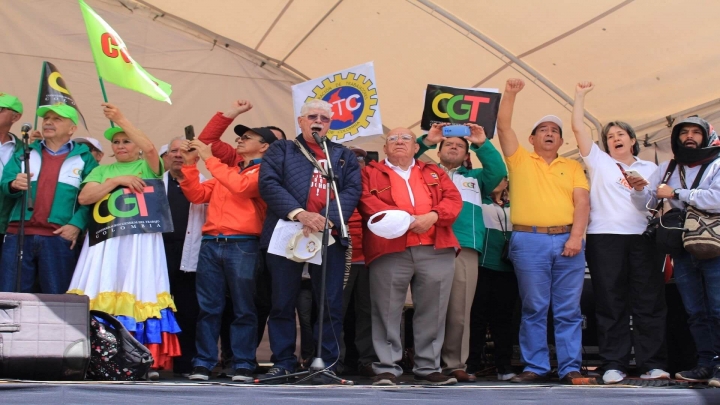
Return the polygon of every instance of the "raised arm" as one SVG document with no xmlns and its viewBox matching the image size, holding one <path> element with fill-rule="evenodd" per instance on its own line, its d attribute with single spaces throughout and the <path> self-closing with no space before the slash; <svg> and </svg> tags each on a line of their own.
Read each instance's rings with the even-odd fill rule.
<svg viewBox="0 0 720 405">
<path fill-rule="evenodd" d="M 228 143 L 221 141 L 221 136 L 234 119 L 253 108 L 252 104 L 246 100 L 235 100 L 224 113 L 217 113 L 205 127 L 197 139 L 204 143 L 211 146 L 213 156 L 219 158 L 221 162 L 231 166 L 236 166 L 239 159 L 234 146 Z"/>
<path fill-rule="evenodd" d="M 119 108 L 109 103 L 102 103 L 104 116 L 121 127 L 130 140 L 139 147 L 150 167 L 155 174 L 162 174 L 162 167 L 160 163 L 160 159 L 159 154 L 153 143 L 140 129 L 135 127 L 123 114 Z"/>
<path fill-rule="evenodd" d="M 586 94 L 593 90 L 594 86 L 592 82 L 585 81 L 577 84 L 575 94 L 575 99 L 572 114 L 572 129 L 574 133 L 580 154 L 584 157 L 589 156 L 593 142 L 591 135 L 584 123 L 583 119 L 584 115 L 584 100 Z"/>
<path fill-rule="evenodd" d="M 501 100 L 497 120 L 497 129 L 501 148 L 505 156 L 513 156 L 519 147 L 519 143 L 515 132 L 512 128 L 512 118 L 516 95 L 524 88 L 524 81 L 520 79 L 509 79 L 506 84 L 506 88 Z"/>
</svg>

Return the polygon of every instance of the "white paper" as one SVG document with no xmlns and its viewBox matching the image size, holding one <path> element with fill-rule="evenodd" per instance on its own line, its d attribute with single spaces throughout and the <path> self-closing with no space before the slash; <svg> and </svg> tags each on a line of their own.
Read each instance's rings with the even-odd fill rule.
<svg viewBox="0 0 720 405">
<path fill-rule="evenodd" d="M 268 248 L 268 253 L 277 255 L 282 257 L 286 257 L 286 248 L 291 238 L 298 232 L 302 230 L 303 224 L 299 222 L 280 220 L 277 223 L 270 240 Z M 307 263 L 320 265 L 322 261 L 322 256 L 319 250 Z"/>
</svg>

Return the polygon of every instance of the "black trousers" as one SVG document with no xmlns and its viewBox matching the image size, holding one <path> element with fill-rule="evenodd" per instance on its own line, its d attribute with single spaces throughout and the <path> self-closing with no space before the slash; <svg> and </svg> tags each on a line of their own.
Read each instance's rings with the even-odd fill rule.
<svg viewBox="0 0 720 405">
<path fill-rule="evenodd" d="M 632 348 L 634 345 L 637 368 L 640 374 L 655 368 L 667 369 L 667 357 L 665 333 L 666 311 L 664 276 L 662 269 L 664 256 L 656 251 L 654 243 L 641 235 L 591 234 L 587 236 L 586 257 L 591 276 L 594 294 L 597 322 L 599 351 L 604 370 L 616 369 L 627 373 Z M 629 322 L 632 314 L 632 330 Z"/>
<path fill-rule="evenodd" d="M 178 373 L 189 373 L 192 369 L 192 360 L 197 353 L 195 344 L 196 326 L 199 311 L 199 307 L 196 293 L 195 272 L 185 272 L 180 270 L 183 247 L 183 241 L 167 241 L 164 243 L 168 269 L 170 288 L 177 310 L 175 316 L 181 332 L 178 336 L 182 356 L 174 359 L 173 372 Z"/>
<path fill-rule="evenodd" d="M 484 267 L 479 267 L 477 286 L 471 310 L 470 327 L 470 349 L 467 364 L 469 370 L 477 370 L 482 364 L 483 348 L 486 342 L 486 333 L 488 326 L 493 336 L 495 364 L 499 373 L 505 374 L 510 372 L 510 366 L 513 353 L 513 344 L 516 340 L 518 335 L 517 325 L 513 324 L 513 315 L 519 297 L 517 279 L 514 272 L 495 271 Z"/>
</svg>

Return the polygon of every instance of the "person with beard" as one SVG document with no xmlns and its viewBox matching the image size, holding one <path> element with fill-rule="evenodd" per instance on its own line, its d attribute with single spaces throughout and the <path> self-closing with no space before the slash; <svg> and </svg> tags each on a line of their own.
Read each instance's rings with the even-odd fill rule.
<svg viewBox="0 0 720 405">
<path fill-rule="evenodd" d="M 594 292 L 598 334 L 599 353 L 603 361 L 603 381 L 607 384 L 618 383 L 626 377 L 633 346 L 636 365 L 642 379 L 670 379 L 670 374 L 664 370 L 668 364 L 665 342 L 665 322 L 666 312 L 664 278 L 662 268 L 664 256 L 657 251 L 654 242 L 643 236 L 647 223 L 648 210 L 638 211 L 631 205 L 632 188 L 625 178 L 625 170 L 631 170 L 649 178 L 658 167 L 654 163 L 636 158 L 640 148 L 635 132 L 630 125 L 621 121 L 610 122 L 604 126 L 601 136 L 605 151 L 595 144 L 583 121 L 585 95 L 595 87 L 591 82 L 577 83 L 572 124 L 579 150 L 588 170 L 591 186 L 590 195 L 591 209 L 588 229 L 586 255 Z M 632 330 L 629 322 L 632 315 Z"/>
<path fill-rule="evenodd" d="M 326 303 L 319 300 L 321 281 L 321 265 L 308 264 L 313 287 L 314 298 L 319 305 L 327 305 L 323 321 L 322 359 L 331 372 L 335 371 L 339 354 L 339 340 L 342 329 L 343 287 L 346 253 L 348 240 L 339 236 L 340 216 L 346 225 L 359 200 L 362 190 L 359 165 L 354 153 L 341 145 L 328 141 L 327 145 L 330 156 L 326 156 L 323 149 L 316 142 L 312 134 L 316 132 L 322 138 L 330 128 L 332 113 L 332 104 L 316 98 L 304 104 L 297 119 L 301 132 L 294 141 L 279 140 L 270 147 L 264 157 L 260 172 L 260 194 L 267 203 L 268 209 L 262 233 L 260 247 L 267 249 L 278 221 L 287 220 L 301 222 L 304 235 L 324 231 L 326 217 L 337 242 L 327 247 L 326 268 Z M 272 291 L 272 307 L 268 321 L 270 345 L 275 361 L 273 367 L 267 372 L 267 377 L 279 377 L 293 372 L 296 366 L 295 350 L 296 336 L 296 302 L 302 279 L 302 269 L 305 263 L 293 261 L 283 256 L 268 253 L 265 259 L 271 273 Z M 327 182 L 317 167 L 325 168 L 329 158 L 334 171 L 342 212 L 338 208 L 334 193 L 330 193 L 330 205 L 326 206 L 326 193 L 330 192 Z M 317 340 L 317 325 L 314 332 Z"/>
<path fill-rule="evenodd" d="M 196 334 L 196 327 L 199 311 L 199 307 L 196 291 L 196 273 L 200 248 L 202 240 L 202 228 L 206 218 L 206 204 L 193 204 L 185 196 L 180 186 L 185 177 L 181 169 L 184 163 L 181 147 L 186 138 L 176 136 L 167 146 L 163 160 L 168 170 L 162 174 L 175 231 L 162 234 L 168 268 L 170 291 L 177 309 L 176 320 L 182 331 L 178 336 L 182 356 L 174 359 L 173 370 L 176 375 L 188 375 L 192 370 L 192 360 L 197 353 L 195 344 Z M 198 178 L 201 183 L 206 179 L 201 173 Z M 195 163 L 199 157 L 195 156 Z"/>
<path fill-rule="evenodd" d="M 499 108 L 497 126 L 500 144 L 504 154 L 513 186 L 510 190 L 510 198 L 513 203 L 511 214 L 513 231 L 509 247 L 509 256 L 515 268 L 522 305 L 519 341 L 522 359 L 526 366 L 523 372 L 509 380 L 515 383 L 526 383 L 548 381 L 550 370 L 550 356 L 547 338 L 548 310 L 552 308 L 559 377 L 563 382 L 572 384 L 575 379 L 581 378 L 580 369 L 582 360 L 581 341 L 582 337 L 580 303 L 584 280 L 585 260 L 583 239 L 589 215 L 589 186 L 581 165 L 576 161 L 559 156 L 558 151 L 562 144 L 562 120 L 552 115 L 543 117 L 535 123 L 528 141 L 533 147 L 532 153 L 521 147 L 511 124 L 516 94 L 524 88 L 524 82 L 519 79 L 508 79 Z"/>
<path fill-rule="evenodd" d="M 433 124 L 427 135 L 418 139 L 419 150 L 416 157 L 438 144 L 439 167 L 445 171 L 460 192 L 463 202 L 463 207 L 458 218 L 453 225 L 453 231 L 463 249 L 455 259 L 455 272 L 447 310 L 445 338 L 441 353 L 443 372 L 456 378 L 458 382 L 476 382 L 475 376 L 466 372 L 466 363 L 470 350 L 470 314 L 477 284 L 479 256 L 482 255 L 485 242 L 485 230 L 482 208 L 482 197 L 489 194 L 507 174 L 507 170 L 500 154 L 487 138 L 483 127 L 475 124 L 468 124 L 471 135 L 463 138 L 442 136 L 442 127 L 450 124 Z M 463 164 L 470 155 L 470 151 L 474 151 L 483 167 L 478 169 L 467 169 Z"/>
<path fill-rule="evenodd" d="M 648 179 L 631 177 L 627 180 L 633 188 L 632 200 L 636 208 L 644 212 L 647 208 L 656 206 L 659 199 L 666 199 L 672 207 L 683 209 L 688 205 L 713 214 L 720 214 L 720 140 L 708 122 L 698 117 L 688 117 L 673 127 L 671 138 L 672 157 L 677 164 L 666 184 L 660 184 L 670 162 L 664 162 Z M 676 373 L 677 379 L 695 382 L 709 381 L 710 386 L 720 387 L 720 257 L 700 260 L 684 250 L 680 253 L 672 255 L 675 281 L 689 319 L 689 327 L 697 348 L 698 356 L 697 366 L 693 369 Z M 697 181 L 697 187 L 692 187 Z"/>
</svg>

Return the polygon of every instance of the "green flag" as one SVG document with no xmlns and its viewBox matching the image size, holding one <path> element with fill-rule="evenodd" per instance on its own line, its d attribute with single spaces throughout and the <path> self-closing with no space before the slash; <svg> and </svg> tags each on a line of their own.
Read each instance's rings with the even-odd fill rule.
<svg viewBox="0 0 720 405">
<path fill-rule="evenodd" d="M 122 87 L 142 93 L 154 99 L 171 103 L 169 96 L 172 92 L 170 84 L 158 80 L 142 68 L 131 56 L 126 46 L 118 34 L 93 10 L 83 1 L 83 0 L 79 0 L 80 6 L 86 26 L 94 61 L 100 78 Z"/>
</svg>

